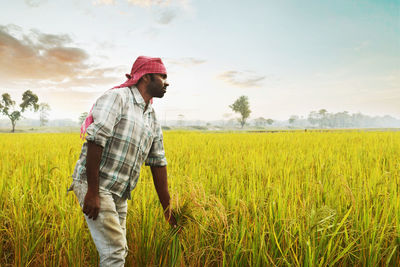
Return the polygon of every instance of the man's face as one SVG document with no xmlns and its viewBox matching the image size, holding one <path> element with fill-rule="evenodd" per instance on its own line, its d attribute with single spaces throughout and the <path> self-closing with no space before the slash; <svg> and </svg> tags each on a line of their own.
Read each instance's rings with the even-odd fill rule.
<svg viewBox="0 0 400 267">
<path fill-rule="evenodd" d="M 169 85 L 166 79 L 167 79 L 167 75 L 165 74 L 150 74 L 150 80 L 147 86 L 147 93 L 154 97 L 162 98 L 166 92 L 166 89 Z"/>
</svg>

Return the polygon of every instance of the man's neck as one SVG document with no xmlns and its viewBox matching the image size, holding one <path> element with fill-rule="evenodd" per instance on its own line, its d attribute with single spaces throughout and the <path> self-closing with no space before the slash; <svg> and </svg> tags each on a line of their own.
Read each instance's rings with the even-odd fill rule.
<svg viewBox="0 0 400 267">
<path fill-rule="evenodd" d="M 141 87 L 139 83 L 136 87 L 140 93 L 146 104 L 145 106 L 145 110 L 146 110 L 150 100 L 152 97 L 148 94 L 147 94 L 146 90 L 142 85 Z"/>
</svg>

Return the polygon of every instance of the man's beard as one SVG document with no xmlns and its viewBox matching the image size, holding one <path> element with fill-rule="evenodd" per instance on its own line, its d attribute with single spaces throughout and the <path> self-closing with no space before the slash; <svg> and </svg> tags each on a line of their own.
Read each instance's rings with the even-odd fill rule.
<svg viewBox="0 0 400 267">
<path fill-rule="evenodd" d="M 151 82 L 148 86 L 147 91 L 152 97 L 156 97 L 161 98 L 163 97 L 166 91 L 165 88 L 161 87 L 161 86 L 156 84 L 153 82 Z"/>
</svg>

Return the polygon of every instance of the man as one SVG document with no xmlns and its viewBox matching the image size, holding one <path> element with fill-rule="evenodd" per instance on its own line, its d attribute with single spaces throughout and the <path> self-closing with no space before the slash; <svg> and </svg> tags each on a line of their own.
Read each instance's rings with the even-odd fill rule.
<svg viewBox="0 0 400 267">
<path fill-rule="evenodd" d="M 172 226 L 176 227 L 176 221 L 169 208 L 170 196 L 168 191 L 166 163 L 161 127 L 155 116 L 151 103 L 153 97 L 163 97 L 169 85 L 167 81 L 167 73 L 161 59 L 140 56 L 134 63 L 130 75 L 126 75 L 128 79 L 125 83 L 115 87 L 99 97 L 82 126 L 82 133 L 87 135 L 80 157 L 76 165 L 73 175 L 74 180 L 69 190 L 73 190 L 78 199 L 83 211 L 88 226 L 100 256 L 100 266 L 124 266 L 125 259 L 127 254 L 126 227 L 127 201 L 130 197 L 130 192 L 135 188 L 143 162 L 150 166 L 156 191 L 164 211 L 165 218 Z"/>
</svg>

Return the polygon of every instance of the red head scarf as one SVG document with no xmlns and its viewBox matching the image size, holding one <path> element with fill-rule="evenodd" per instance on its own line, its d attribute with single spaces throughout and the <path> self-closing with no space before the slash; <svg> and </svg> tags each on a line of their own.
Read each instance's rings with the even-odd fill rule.
<svg viewBox="0 0 400 267">
<path fill-rule="evenodd" d="M 112 89 L 127 87 L 137 84 L 141 77 L 147 74 L 154 73 L 167 74 L 166 68 L 160 58 L 155 58 L 143 56 L 139 56 L 134 63 L 131 70 L 131 74 L 126 74 L 127 79 L 123 84 L 113 87 Z M 89 114 L 81 126 L 81 138 L 84 139 L 85 134 L 88 127 L 93 122 L 93 118 L 92 113 L 93 105 L 92 108 L 89 113 Z"/>
<path fill-rule="evenodd" d="M 134 85 L 138 82 L 140 78 L 146 74 L 153 73 L 167 74 L 167 71 L 160 58 L 154 58 L 142 56 L 139 56 L 134 63 L 132 67 L 130 75 L 126 73 L 126 77 L 129 79 L 126 82 L 118 86 L 113 87 L 112 89 L 126 87 Z"/>
</svg>

